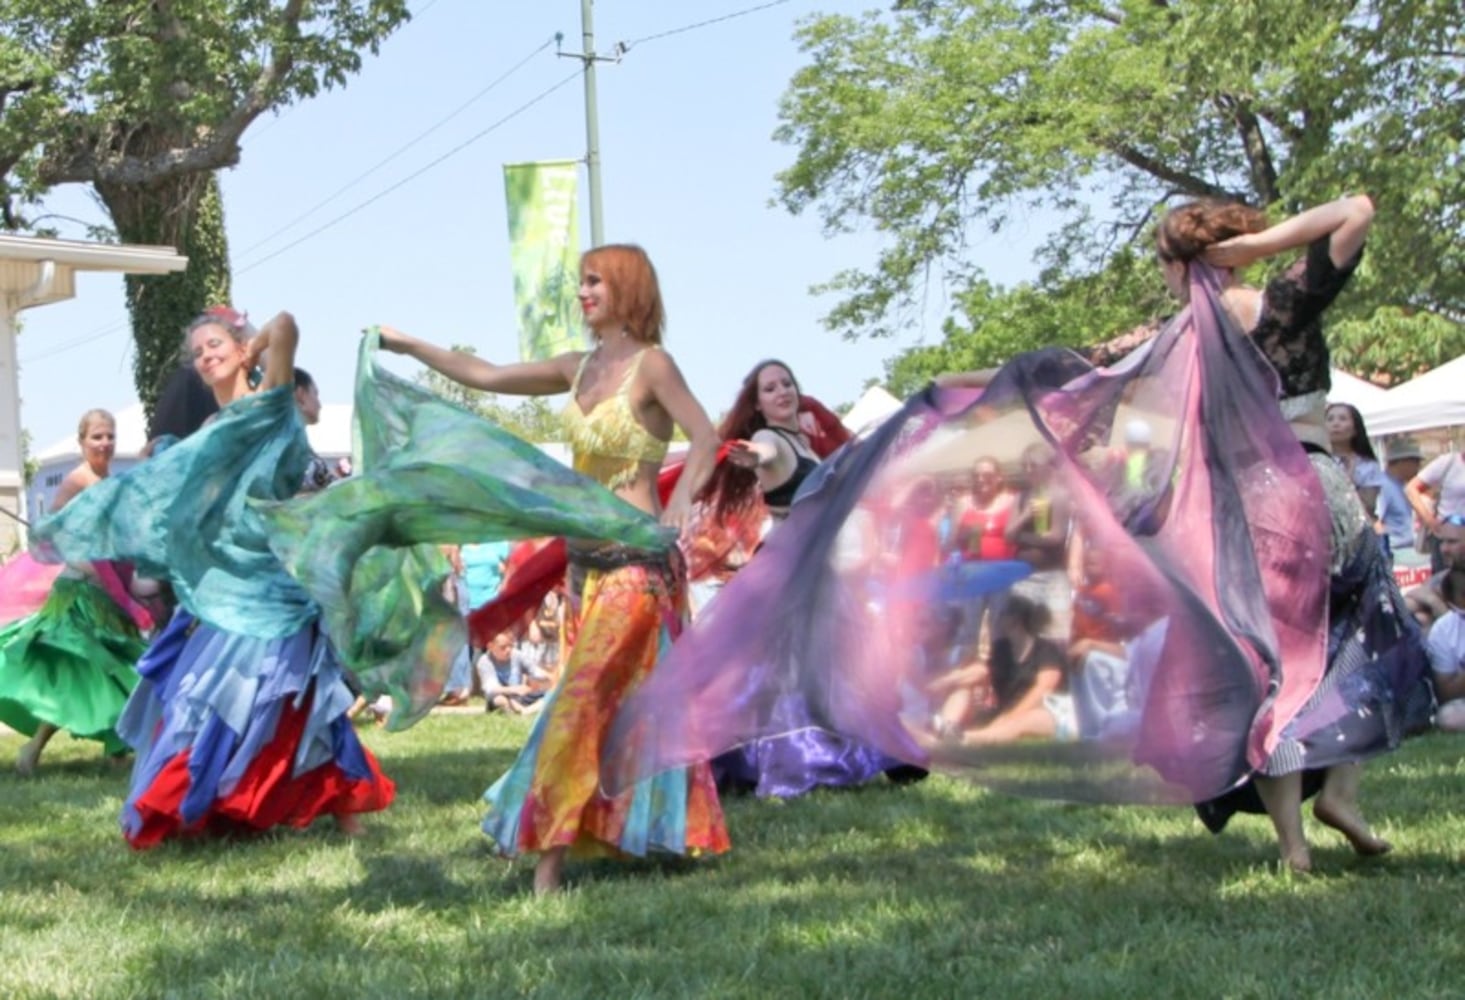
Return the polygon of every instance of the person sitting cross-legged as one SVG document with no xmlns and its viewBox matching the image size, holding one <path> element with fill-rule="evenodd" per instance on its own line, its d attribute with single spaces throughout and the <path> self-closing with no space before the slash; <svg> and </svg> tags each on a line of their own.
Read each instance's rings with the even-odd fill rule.
<svg viewBox="0 0 1465 1000">
<path fill-rule="evenodd" d="M 486 711 L 502 711 L 512 714 L 524 714 L 537 709 L 545 692 L 533 689 L 526 676 L 523 659 L 516 654 L 512 633 L 500 631 L 492 640 L 477 662 L 477 669 L 486 704 Z"/>
</svg>

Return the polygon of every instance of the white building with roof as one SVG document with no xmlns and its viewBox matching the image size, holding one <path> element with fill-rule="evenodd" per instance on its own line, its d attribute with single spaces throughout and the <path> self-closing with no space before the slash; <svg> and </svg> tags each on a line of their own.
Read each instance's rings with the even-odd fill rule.
<svg viewBox="0 0 1465 1000">
<path fill-rule="evenodd" d="M 26 544 L 25 526 L 32 514 L 27 508 L 23 474 L 19 377 L 16 348 L 16 319 L 22 310 L 72 298 L 76 293 L 76 273 L 90 271 L 132 274 L 161 274 L 185 270 L 188 260 L 170 247 L 105 244 L 0 234 L 0 559 Z"/>
</svg>

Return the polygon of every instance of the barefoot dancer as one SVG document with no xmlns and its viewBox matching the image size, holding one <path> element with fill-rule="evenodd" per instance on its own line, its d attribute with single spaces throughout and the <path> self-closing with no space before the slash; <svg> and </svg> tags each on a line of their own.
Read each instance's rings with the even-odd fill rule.
<svg viewBox="0 0 1465 1000">
<path fill-rule="evenodd" d="M 485 793 L 490 808 L 482 826 L 505 855 L 538 851 L 534 888 L 541 893 L 559 889 L 566 855 L 721 852 L 729 845 L 710 771 L 705 764 L 665 775 L 615 798 L 603 794 L 599 787 L 600 744 L 623 698 L 649 676 L 663 644 L 680 631 L 686 604 L 682 577 L 665 554 L 615 545 L 573 542 L 570 549 L 573 597 L 579 597 L 579 626 L 558 686 L 547 702 L 522 753 L 504 777 Z M 591 249 L 581 260 L 580 302 L 595 344 L 590 351 L 568 353 L 549 360 L 499 366 L 382 328 L 382 348 L 406 354 L 464 385 L 485 391 L 532 395 L 571 393 L 562 417 L 577 469 L 641 510 L 658 514 L 657 477 L 674 425 L 686 432 L 690 445 L 685 471 L 661 517 L 664 524 L 682 528 L 693 496 L 710 474 L 717 446 L 713 427 L 670 356 L 660 348 L 664 315 L 655 273 L 644 251 L 629 245 Z"/>
<path fill-rule="evenodd" d="M 144 572 L 169 579 L 182 607 L 137 666 L 142 677 L 117 728 L 139 753 L 123 815 L 124 832 L 134 847 L 145 848 L 173 836 L 232 829 L 263 829 L 282 824 L 301 827 L 330 814 L 346 834 L 360 833 L 359 813 L 386 808 L 395 790 L 353 732 L 345 713 L 352 701 L 335 654 L 319 628 L 317 608 L 269 550 L 263 518 L 245 499 L 286 498 L 297 492 L 311 456 L 293 394 L 293 363 L 298 334 L 293 318 L 282 312 L 252 338 L 242 316 L 224 308 L 204 315 L 191 325 L 186 340 L 194 365 L 222 408 L 212 424 L 144 465 L 94 487 L 58 516 L 37 527 L 37 542 L 64 557 L 117 557 L 137 560 Z M 253 362 L 268 349 L 259 390 L 250 387 Z"/>
<path fill-rule="evenodd" d="M 1319 206 L 1269 228 L 1260 213 L 1233 203 L 1199 202 L 1168 212 L 1157 233 L 1157 256 L 1169 289 L 1183 301 L 1189 297 L 1188 267 L 1199 260 L 1222 270 L 1221 306 L 1264 354 L 1281 380 L 1283 410 L 1322 483 L 1327 505 L 1314 516 L 1328 519 L 1332 529 L 1332 573 L 1327 670 L 1315 696 L 1293 724 L 1298 732 L 1309 727 L 1309 715 L 1337 710 L 1329 702 L 1342 698 L 1346 714 L 1301 739 L 1284 736 L 1251 785 L 1197 807 L 1208 826 L 1219 833 L 1235 810 L 1264 805 L 1277 832 L 1283 863 L 1305 872 L 1312 865 L 1300 813 L 1304 791 L 1319 793 L 1312 812 L 1319 821 L 1339 831 L 1360 855 L 1387 853 L 1391 845 L 1371 831 L 1358 803 L 1362 758 L 1398 745 L 1398 715 L 1408 707 L 1383 699 L 1368 685 L 1350 685 L 1345 682 L 1383 659 L 1396 673 L 1416 670 L 1408 664 L 1421 659 L 1419 638 L 1373 534 L 1371 514 L 1365 511 L 1352 482 L 1329 453 L 1330 438 L 1325 420 L 1331 361 L 1320 323 L 1322 313 L 1340 293 L 1360 261 L 1374 209 L 1366 196 L 1353 196 Z M 1236 282 L 1235 269 L 1301 247 L 1306 255 L 1261 290 Z M 1094 353 L 1105 360 L 1118 360 L 1111 345 Z"/>
<path fill-rule="evenodd" d="M 15 769 L 23 776 L 33 775 L 46 744 L 60 730 L 101 742 L 108 755 L 124 754 L 127 748 L 114 731 L 117 719 L 138 678 L 134 665 L 146 647 L 137 622 L 148 620 L 123 587 L 130 570 L 120 573 L 111 564 L 81 564 L 68 568 L 54 582 L 46 604 L 37 612 L 0 630 L 0 721 L 31 738 L 21 749 Z M 84 460 L 65 476 L 53 500 L 53 510 L 60 510 L 83 491 L 107 478 L 115 449 L 116 427 L 114 418 L 105 410 L 93 409 L 82 416 L 77 433 Z"/>
</svg>

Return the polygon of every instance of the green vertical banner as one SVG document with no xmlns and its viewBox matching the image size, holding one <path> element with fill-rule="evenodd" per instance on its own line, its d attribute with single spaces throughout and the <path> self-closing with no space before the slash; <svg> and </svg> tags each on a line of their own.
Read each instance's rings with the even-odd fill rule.
<svg viewBox="0 0 1465 1000">
<path fill-rule="evenodd" d="M 577 300 L 579 283 L 578 176 L 579 160 L 507 164 L 504 169 L 515 305 L 520 333 L 520 355 L 523 360 L 541 359 L 584 347 L 584 334 Z"/>
</svg>

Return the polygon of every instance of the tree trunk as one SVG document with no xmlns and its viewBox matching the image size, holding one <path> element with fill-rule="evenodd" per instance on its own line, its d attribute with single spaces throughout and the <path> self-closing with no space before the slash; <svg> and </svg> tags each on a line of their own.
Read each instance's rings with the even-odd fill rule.
<svg viewBox="0 0 1465 1000">
<path fill-rule="evenodd" d="M 221 194 L 216 176 L 206 172 L 148 185 L 96 186 L 120 237 L 123 242 L 173 246 L 190 259 L 186 270 L 175 274 L 126 277 L 126 296 L 134 335 L 134 383 L 150 421 L 159 391 L 182 357 L 182 334 L 188 323 L 209 306 L 229 302 L 230 274 Z"/>
</svg>

